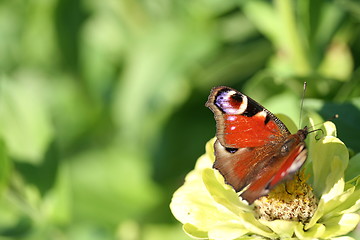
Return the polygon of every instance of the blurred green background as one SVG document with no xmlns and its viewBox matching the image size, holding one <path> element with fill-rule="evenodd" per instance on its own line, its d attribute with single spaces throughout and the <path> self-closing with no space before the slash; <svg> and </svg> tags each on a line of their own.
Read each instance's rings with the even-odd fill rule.
<svg viewBox="0 0 360 240">
<path fill-rule="evenodd" d="M 2 0 L 0 6 L 0 239 L 80 239 L 95 240 L 108 239 L 137 240 L 188 239 L 168 208 L 172 194 L 183 182 L 184 177 L 204 150 L 205 142 L 215 135 L 215 123 L 212 112 L 203 106 L 211 88 L 218 85 L 227 85 L 238 89 L 260 102 L 275 113 L 285 113 L 298 122 L 303 81 L 308 81 L 304 109 L 318 112 L 325 120 L 337 113 L 341 117 L 335 121 L 338 128 L 338 137 L 344 141 L 354 154 L 360 151 L 360 3 L 355 0 L 313 1 L 201 0 Z"/>
</svg>

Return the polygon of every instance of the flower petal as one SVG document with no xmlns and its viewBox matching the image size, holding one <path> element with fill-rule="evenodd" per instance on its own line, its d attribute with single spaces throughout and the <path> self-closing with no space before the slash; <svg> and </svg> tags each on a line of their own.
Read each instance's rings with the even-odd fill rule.
<svg viewBox="0 0 360 240">
<path fill-rule="evenodd" d="M 312 218 L 310 219 L 309 223 L 306 224 L 304 230 L 308 230 L 314 226 L 318 221 L 321 218 L 325 215 L 332 209 L 333 209 L 342 203 L 337 197 L 343 192 L 344 187 L 345 183 L 342 177 L 336 184 L 334 184 L 330 191 L 322 196 L 319 202 L 318 207 Z"/>
<path fill-rule="evenodd" d="M 239 216 L 242 223 L 245 228 L 249 230 L 249 232 L 266 237 L 272 239 L 277 237 L 278 236 L 267 227 L 259 222 L 260 221 L 256 219 L 253 212 L 242 212 Z"/>
<path fill-rule="evenodd" d="M 260 237 L 262 236 L 258 236 L 252 235 L 254 236 L 244 236 L 237 239 L 238 240 L 268 240 L 268 238 Z M 284 240 L 286 240 L 285 238 Z"/>
<path fill-rule="evenodd" d="M 203 180 L 206 187 L 212 197 L 217 204 L 218 202 L 217 208 L 218 207 L 220 211 L 234 214 L 233 216 L 233 220 L 239 221 L 239 224 L 250 233 L 256 234 L 267 237 L 275 237 L 276 235 L 272 233 L 270 229 L 263 225 L 255 218 L 252 207 L 241 201 L 240 201 L 238 196 L 232 188 L 224 183 L 223 177 L 216 171 L 217 174 L 215 176 L 215 170 L 211 169 L 203 169 Z M 233 230 L 240 228 L 238 227 Z M 216 228 L 219 226 L 217 224 Z"/>
<path fill-rule="evenodd" d="M 341 214 L 348 213 L 356 212 L 359 211 L 360 207 L 360 190 L 356 190 L 358 191 L 353 192 L 344 203 L 345 204 L 342 204 L 340 209 L 336 209 L 339 211 L 341 211 Z"/>
<path fill-rule="evenodd" d="M 347 236 L 343 236 L 341 237 L 329 238 L 332 240 L 356 240 L 354 238 Z"/>
<path fill-rule="evenodd" d="M 326 229 L 326 227 L 322 224 L 316 224 L 309 229 L 305 231 L 304 231 L 302 223 L 298 223 L 298 224 L 294 230 L 295 230 L 295 235 L 300 239 L 313 239 L 322 238 L 322 236 L 324 233 Z"/>
<path fill-rule="evenodd" d="M 186 177 L 185 184 L 176 191 L 173 196 L 172 200 L 170 204 L 170 208 L 175 218 L 184 224 L 189 223 L 195 226 L 202 231 L 208 231 L 219 222 L 225 222 L 234 218 L 234 214 L 230 212 L 220 211 L 204 185 L 201 175 L 201 171 L 195 171 L 190 172 Z"/>
<path fill-rule="evenodd" d="M 320 140 L 312 145 L 309 155 L 313 161 L 314 182 L 313 187 L 318 196 L 320 196 L 324 193 L 328 193 L 332 189 L 333 185 L 337 183 L 343 176 L 348 163 L 349 156 L 348 151 L 345 145 L 338 138 L 331 136 L 326 136 Z M 340 193 L 344 190 L 340 189 L 338 193 Z"/>
<path fill-rule="evenodd" d="M 332 136 L 336 137 L 337 135 L 336 127 L 334 123 L 330 121 L 325 121 L 327 122 L 324 122 L 321 128 L 322 129 L 323 129 L 325 136 Z"/>
<path fill-rule="evenodd" d="M 291 238 L 292 235 L 293 237 L 295 227 L 299 224 L 298 223 L 294 221 L 276 220 L 273 221 L 259 220 L 261 223 L 267 226 L 273 231 L 279 235 L 279 237 L 284 238 Z"/>
<path fill-rule="evenodd" d="M 202 231 L 200 230 L 195 226 L 189 223 L 185 223 L 183 226 L 183 231 L 191 237 L 197 239 L 208 239 L 208 235 L 206 231 Z"/>
<path fill-rule="evenodd" d="M 216 171 L 218 177 L 215 176 L 215 169 L 204 169 L 202 172 L 202 176 L 204 184 L 208 191 L 216 202 L 225 207 L 232 212 L 237 215 L 242 211 L 251 211 L 254 209 L 244 202 L 240 201 L 239 197 L 231 186 L 225 184 L 222 176 Z M 220 179 L 220 183 L 218 179 Z"/>
<path fill-rule="evenodd" d="M 338 195 L 339 189 L 343 189 L 344 183 L 343 179 L 340 179 L 328 193 L 323 195 L 319 203 L 318 208 L 313 217 L 310 221 L 305 227 L 306 230 L 310 228 L 320 219 L 325 219 L 321 223 L 334 216 L 337 216 L 358 211 L 360 208 L 360 189 L 357 189 L 355 186 L 351 187 L 347 187 L 346 191 L 345 191 Z M 356 185 L 356 186 L 360 187 L 360 186 Z M 355 182 L 358 183 L 358 181 Z"/>
<path fill-rule="evenodd" d="M 360 176 L 350 181 L 348 181 L 345 186 L 345 191 L 338 197 L 337 197 L 340 201 L 340 203 L 336 208 L 331 210 L 333 213 L 338 215 L 340 212 L 340 214 L 357 212 L 360 208 L 360 186 L 359 182 L 360 180 Z"/>
<path fill-rule="evenodd" d="M 326 238 L 325 239 L 342 235 L 346 234 L 355 229 L 355 228 L 358 224 L 360 220 L 360 216 L 357 214 L 353 213 L 350 213 L 331 218 L 322 223 L 326 226 L 326 230 L 322 238 Z"/>
<path fill-rule="evenodd" d="M 240 202 L 234 190 L 226 187 L 225 183 L 221 184 L 214 173 L 215 170 L 211 168 L 213 160 L 210 156 L 213 155 L 213 144 L 214 140 L 210 140 L 207 145 L 207 153 L 200 157 L 196 165 L 195 169 L 188 174 L 185 179 L 185 184 L 174 193 L 172 200 L 170 204 L 170 208 L 175 218 L 184 224 L 184 231 L 190 235 L 199 238 L 204 237 L 204 234 L 213 229 L 220 224 L 232 222 L 236 219 L 240 219 L 239 215 L 231 211 L 228 211 L 226 207 L 233 210 L 238 213 L 245 204 Z M 269 231 L 267 232 L 260 230 L 259 233 L 263 233 L 267 236 L 271 236 L 271 231 L 264 226 L 261 226 Z M 230 201 L 222 196 L 222 200 L 220 196 L 223 194 L 231 199 Z M 214 196 L 210 195 L 207 187 L 210 189 Z M 203 174 L 205 177 L 207 186 L 204 184 Z M 246 208 L 248 212 L 251 208 L 247 205 Z"/>
<path fill-rule="evenodd" d="M 216 228 L 211 229 L 208 233 L 209 239 L 220 240 L 230 240 L 237 239 L 242 236 L 248 233 L 249 231 L 242 226 L 241 224 L 237 223 L 223 223 L 225 224 L 217 225 Z"/>
<path fill-rule="evenodd" d="M 320 200 L 318 207 L 313 216 L 307 224 L 306 223 L 304 229 L 307 230 L 313 227 L 317 222 L 324 214 L 324 201 L 322 201 Z"/>
</svg>

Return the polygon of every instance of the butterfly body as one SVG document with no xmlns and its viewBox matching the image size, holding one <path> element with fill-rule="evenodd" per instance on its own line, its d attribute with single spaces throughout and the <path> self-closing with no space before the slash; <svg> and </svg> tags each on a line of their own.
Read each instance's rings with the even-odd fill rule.
<svg viewBox="0 0 360 240">
<path fill-rule="evenodd" d="M 301 129 L 296 134 L 291 134 L 287 128 L 276 116 L 252 99 L 234 89 L 227 87 L 221 86 L 213 88 L 206 104 L 214 113 L 217 126 L 217 140 L 214 145 L 216 159 L 214 163 L 214 168 L 218 170 L 224 176 L 226 183 L 230 185 L 237 191 L 242 191 L 241 197 L 251 203 L 262 196 L 267 194 L 275 185 L 293 176 L 301 167 L 306 159 L 307 153 L 304 141 L 308 133 L 307 128 Z"/>
</svg>

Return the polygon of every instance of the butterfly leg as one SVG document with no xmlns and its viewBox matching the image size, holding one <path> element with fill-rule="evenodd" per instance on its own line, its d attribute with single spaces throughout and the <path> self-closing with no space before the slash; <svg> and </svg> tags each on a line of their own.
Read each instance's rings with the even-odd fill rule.
<svg viewBox="0 0 360 240">
<path fill-rule="evenodd" d="M 292 193 L 288 191 L 287 184 L 287 182 L 284 183 L 284 188 L 286 192 L 290 195 L 292 195 Z"/>
</svg>

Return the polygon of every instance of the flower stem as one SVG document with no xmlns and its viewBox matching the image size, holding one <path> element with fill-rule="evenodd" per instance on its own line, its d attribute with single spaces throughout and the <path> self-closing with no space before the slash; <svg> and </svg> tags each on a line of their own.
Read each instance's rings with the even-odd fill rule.
<svg viewBox="0 0 360 240">
<path fill-rule="evenodd" d="M 285 41 L 284 40 L 285 47 L 284 45 L 286 51 L 290 56 L 293 62 L 296 73 L 300 75 L 307 75 L 310 71 L 310 66 L 307 58 L 305 52 L 305 47 L 302 40 L 303 39 L 300 35 L 298 29 L 296 25 L 296 21 L 295 12 L 292 5 L 292 0 L 276 0 L 275 5 L 277 9 L 280 16 L 280 20 L 282 24 L 283 33 L 279 33 L 284 35 Z"/>
</svg>

